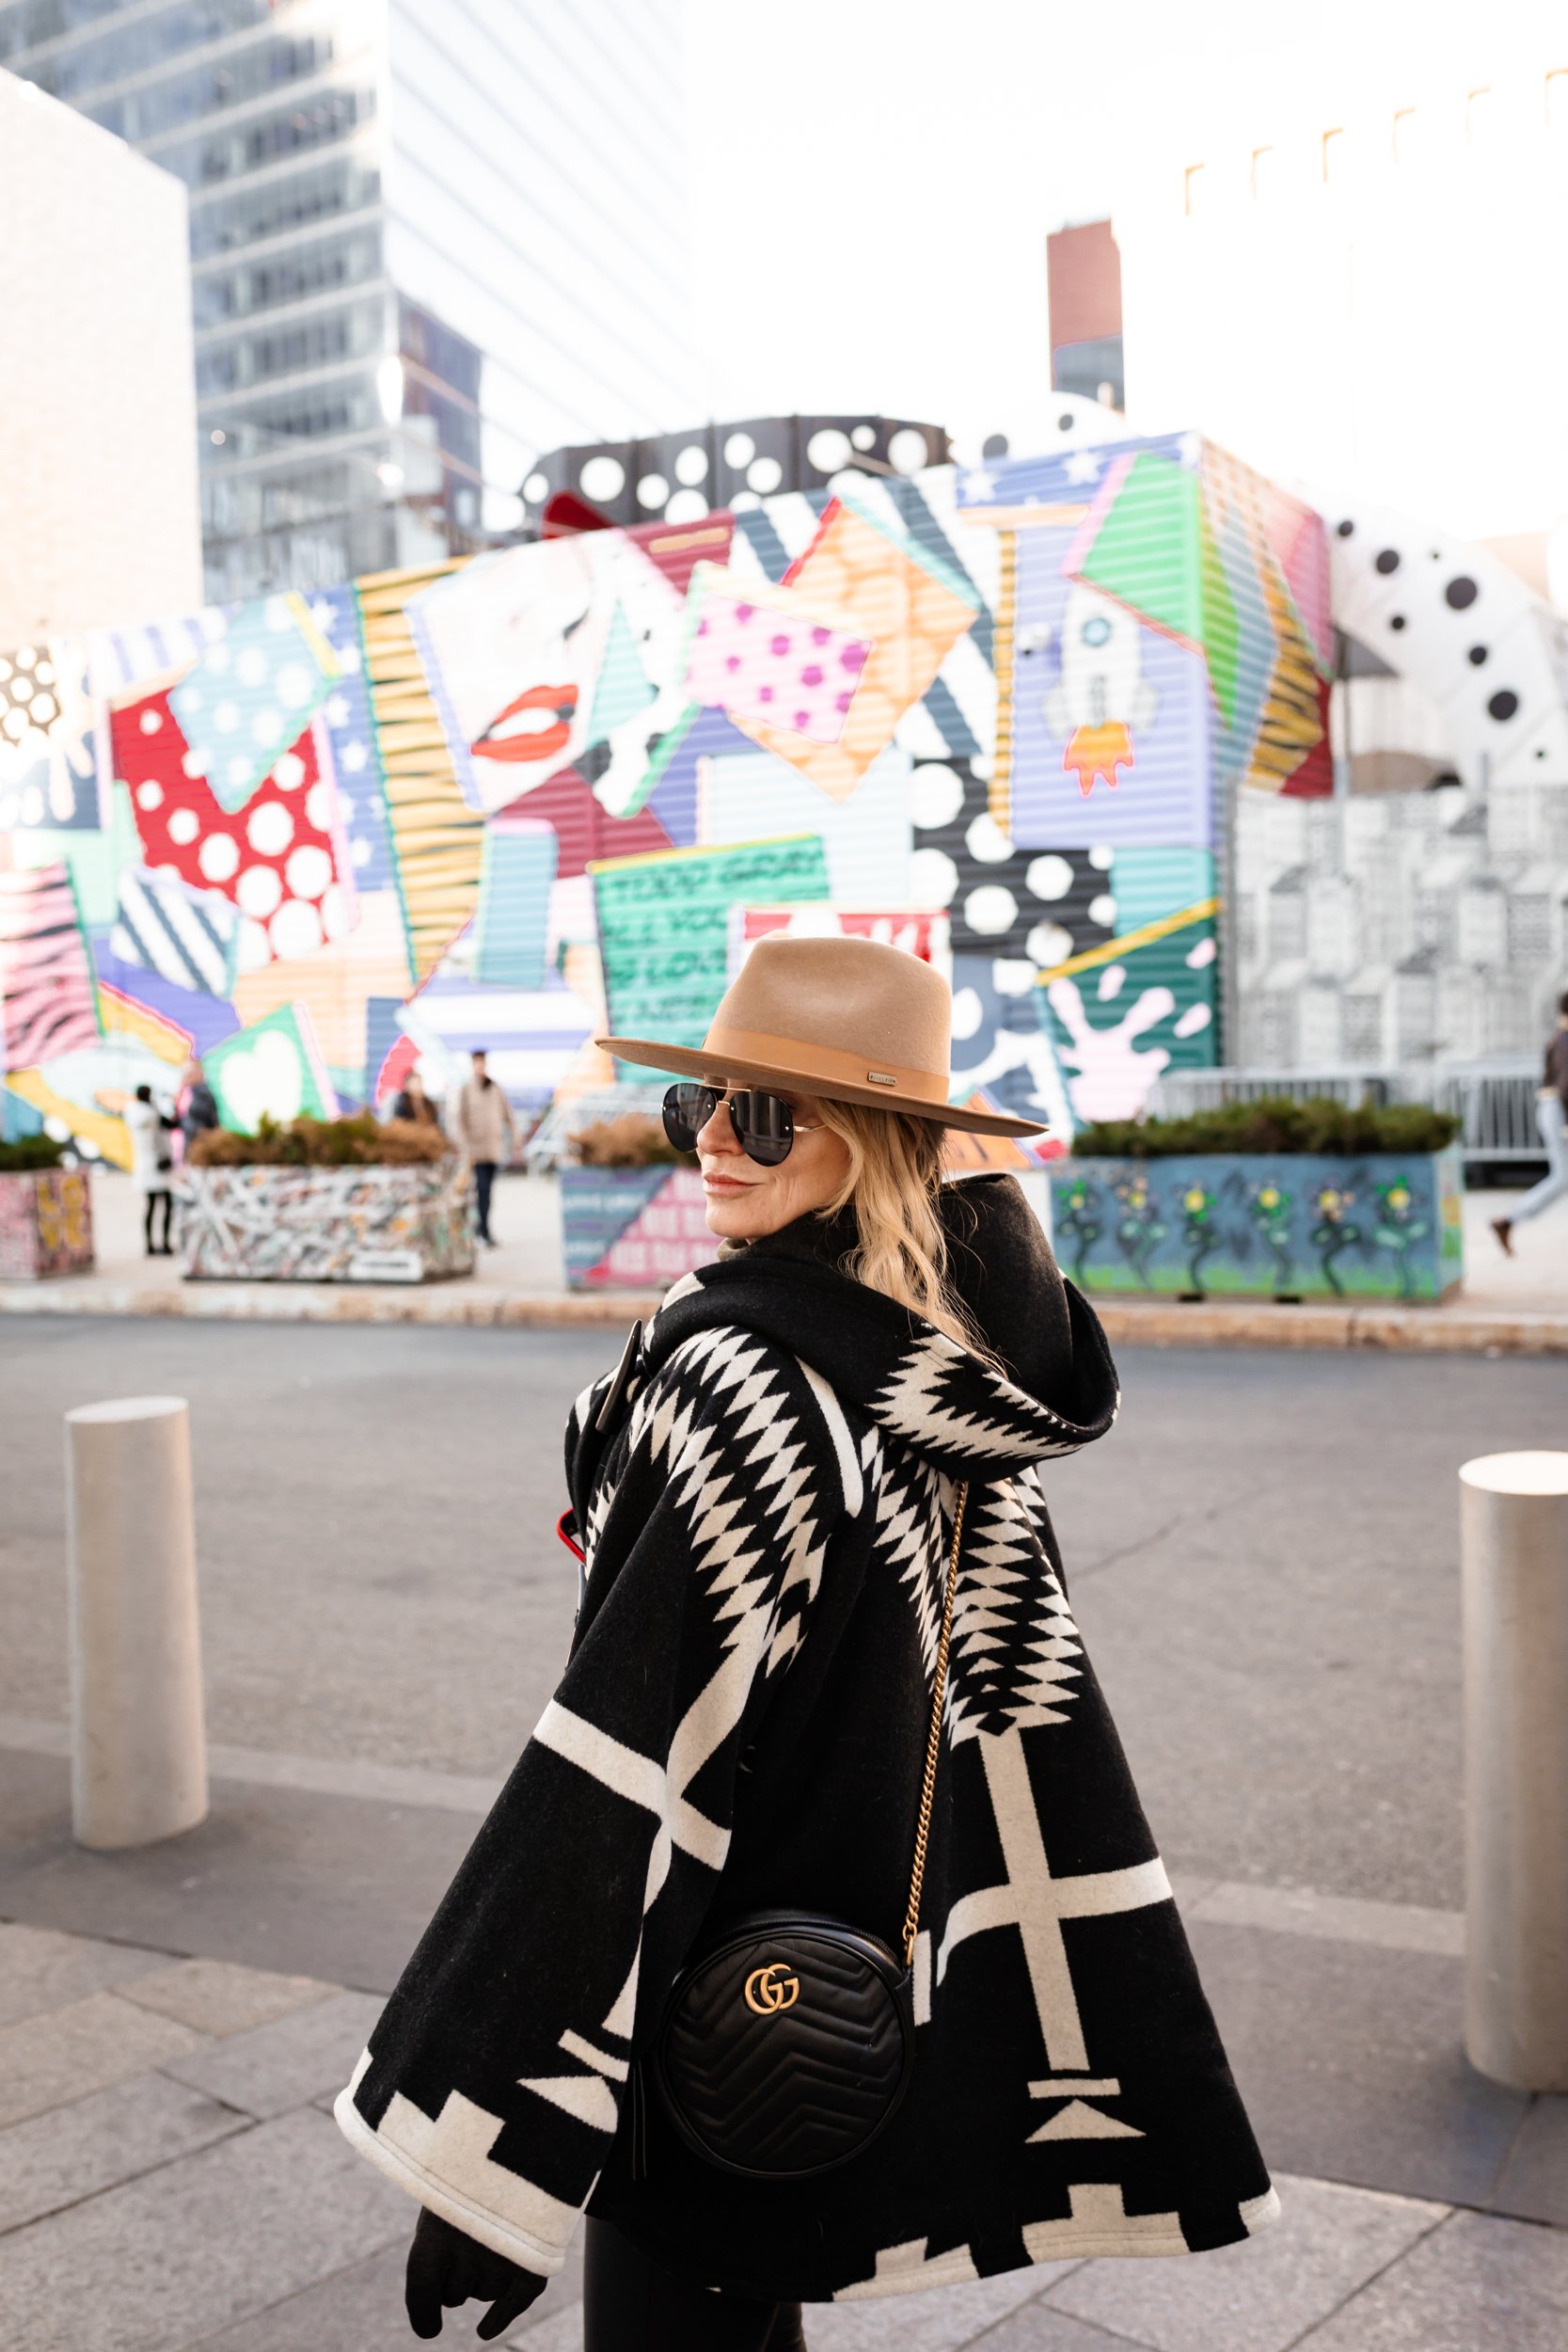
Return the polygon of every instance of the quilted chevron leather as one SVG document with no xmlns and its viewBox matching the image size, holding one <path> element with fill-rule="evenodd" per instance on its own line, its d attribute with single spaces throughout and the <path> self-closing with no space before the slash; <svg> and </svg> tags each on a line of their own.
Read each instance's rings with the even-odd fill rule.
<svg viewBox="0 0 1568 2352">
<path fill-rule="evenodd" d="M 763 1913 L 735 1920 L 713 1947 L 676 1979 L 653 2055 L 655 2083 L 677 2129 L 697 2153 L 725 2169 L 764 2177 L 798 2177 L 843 2164 L 867 2145 L 891 2118 L 905 2092 L 913 2059 L 913 2026 L 909 1979 L 898 1960 L 879 1939 L 840 1922 L 796 1913 Z M 760 1973 L 790 2000 L 760 2013 L 747 2002 L 746 1988 Z"/>
</svg>

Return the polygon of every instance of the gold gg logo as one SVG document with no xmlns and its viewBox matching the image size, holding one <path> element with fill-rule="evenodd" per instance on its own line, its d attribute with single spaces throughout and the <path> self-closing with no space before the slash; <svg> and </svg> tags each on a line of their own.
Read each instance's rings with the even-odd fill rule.
<svg viewBox="0 0 1568 2352">
<path fill-rule="evenodd" d="M 763 2015 L 777 2014 L 792 2007 L 799 1997 L 800 1986 L 798 1979 L 784 1973 L 784 1963 L 775 1963 L 753 1970 L 745 1981 L 745 2000 L 753 2012 Z"/>
</svg>

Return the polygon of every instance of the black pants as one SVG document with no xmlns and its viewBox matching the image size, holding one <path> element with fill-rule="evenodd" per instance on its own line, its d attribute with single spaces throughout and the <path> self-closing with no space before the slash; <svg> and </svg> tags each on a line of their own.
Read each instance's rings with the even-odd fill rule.
<svg viewBox="0 0 1568 2352">
<path fill-rule="evenodd" d="M 492 1192 L 497 1172 L 497 1163 L 492 1161 L 476 1161 L 473 1165 L 476 1197 L 478 1238 L 487 1243 L 490 1239 L 489 1221 Z"/>
<path fill-rule="evenodd" d="M 166 1188 L 148 1192 L 145 1196 L 144 1219 L 145 1248 L 146 1254 L 158 1254 L 153 1246 L 154 1212 L 161 1206 L 162 1217 L 162 1239 L 160 1247 L 163 1253 L 167 1253 L 169 1249 L 170 1222 L 173 1205 L 172 1192 Z"/>
<path fill-rule="evenodd" d="M 584 2352 L 805 2352 L 800 2305 L 763 2302 L 701 2289 L 660 2268 L 610 2223 L 590 2218 L 586 2225 L 584 2276 Z"/>
</svg>

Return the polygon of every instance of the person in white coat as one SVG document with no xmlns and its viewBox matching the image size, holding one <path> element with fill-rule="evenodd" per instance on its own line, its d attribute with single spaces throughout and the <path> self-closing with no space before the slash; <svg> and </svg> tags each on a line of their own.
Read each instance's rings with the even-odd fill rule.
<svg viewBox="0 0 1568 2352">
<path fill-rule="evenodd" d="M 482 1049 L 471 1054 L 472 1074 L 454 1093 L 449 1106 L 448 1132 L 452 1144 L 468 1158 L 474 1172 L 478 1240 L 486 1247 L 496 1247 L 490 1229 L 491 1198 L 498 1166 L 510 1159 L 517 1142 L 515 1116 L 503 1089 L 487 1073 L 486 1056 Z"/>
<path fill-rule="evenodd" d="M 157 1108 L 150 1085 L 139 1085 L 124 1114 L 132 1149 L 132 1179 L 144 1202 L 145 1255 L 173 1255 L 169 1232 L 174 1201 L 171 1186 L 172 1156 L 167 1136 L 177 1123 Z M 155 1217 L 161 1210 L 161 1243 L 153 1244 Z"/>
</svg>

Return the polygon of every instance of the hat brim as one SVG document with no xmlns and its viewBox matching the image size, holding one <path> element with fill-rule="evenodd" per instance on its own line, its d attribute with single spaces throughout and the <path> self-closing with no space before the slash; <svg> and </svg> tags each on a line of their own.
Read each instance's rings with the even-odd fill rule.
<svg viewBox="0 0 1568 2352">
<path fill-rule="evenodd" d="M 755 1085 L 899 1112 L 966 1132 L 1021 1138 L 1043 1136 L 1050 1129 L 1039 1122 L 948 1104 L 938 1105 L 895 1090 L 850 1085 L 833 1078 L 814 1079 L 810 1073 L 703 1049 L 684 1049 L 649 1041 L 610 1037 L 594 1039 L 596 1046 L 620 1059 L 680 1076 L 705 1080 L 716 1077 L 742 1079 Z"/>
</svg>

